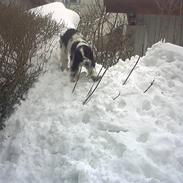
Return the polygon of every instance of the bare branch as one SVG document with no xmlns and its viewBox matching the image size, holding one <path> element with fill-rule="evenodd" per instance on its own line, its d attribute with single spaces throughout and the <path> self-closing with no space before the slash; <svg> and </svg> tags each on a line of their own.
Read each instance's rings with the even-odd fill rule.
<svg viewBox="0 0 183 183">
<path fill-rule="evenodd" d="M 95 92 L 101 81 L 108 69 L 109 68 L 106 68 L 98 82 L 93 90 L 92 90 L 83 103 L 83 105 L 87 104 L 87 103 L 93 94 Z"/>
<path fill-rule="evenodd" d="M 127 77 L 123 83 L 123 85 L 125 85 L 130 76 L 134 70 L 138 63 L 140 59 L 140 56 L 139 56 L 135 64 L 131 70 Z"/>
<path fill-rule="evenodd" d="M 119 94 L 115 97 L 112 99 L 115 100 L 121 95 L 120 91 Z"/>
<path fill-rule="evenodd" d="M 149 87 L 143 92 L 145 93 L 152 87 L 155 81 L 155 79 L 150 83 Z"/>
<path fill-rule="evenodd" d="M 75 84 L 73 88 L 72 93 L 74 93 L 76 87 L 79 79 L 80 77 L 81 72 L 82 68 L 81 66 L 79 72 L 79 73 L 76 80 Z"/>
<path fill-rule="evenodd" d="M 91 85 L 89 92 L 88 90 L 87 96 L 90 94 L 93 89 L 93 88 L 95 84 L 95 82 L 93 82 L 92 87 Z M 97 79 L 98 78 L 103 68 L 103 66 L 102 66 L 97 75 Z"/>
</svg>

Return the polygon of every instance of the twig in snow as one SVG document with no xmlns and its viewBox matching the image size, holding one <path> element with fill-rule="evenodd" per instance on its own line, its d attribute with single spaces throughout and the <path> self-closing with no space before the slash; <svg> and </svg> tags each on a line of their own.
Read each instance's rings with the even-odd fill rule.
<svg viewBox="0 0 183 183">
<path fill-rule="evenodd" d="M 134 66 L 130 72 L 126 79 L 123 83 L 123 85 L 125 85 L 128 79 L 132 73 L 138 63 L 140 59 L 140 56 L 139 56 Z M 144 52 L 144 43 L 143 43 L 141 55 L 143 56 Z M 119 94 L 115 97 L 112 99 L 115 100 L 121 95 L 120 91 Z"/>
<path fill-rule="evenodd" d="M 93 89 L 93 88 L 95 84 L 95 83 L 94 81 L 90 89 L 87 94 L 87 96 L 90 94 Z M 98 78 L 103 68 L 103 65 L 97 75 Z"/>
<path fill-rule="evenodd" d="M 149 87 L 143 92 L 145 93 L 151 88 L 155 81 L 155 79 L 150 83 Z"/>
<path fill-rule="evenodd" d="M 82 68 L 81 66 L 79 72 L 79 73 L 76 80 L 75 84 L 73 88 L 72 93 L 74 93 L 76 87 L 79 79 L 80 77 L 81 72 Z"/>
<path fill-rule="evenodd" d="M 109 68 L 106 68 L 98 82 L 95 87 L 89 94 L 83 103 L 84 106 L 89 100 L 97 88 L 101 81 L 108 69 Z"/>
<path fill-rule="evenodd" d="M 123 85 L 125 85 L 130 76 L 134 70 L 138 63 L 140 59 L 140 56 L 139 56 L 134 66 L 130 72 L 127 77 L 123 83 Z"/>
<path fill-rule="evenodd" d="M 115 100 L 121 95 L 120 91 L 119 94 L 115 97 L 112 99 Z"/>
</svg>

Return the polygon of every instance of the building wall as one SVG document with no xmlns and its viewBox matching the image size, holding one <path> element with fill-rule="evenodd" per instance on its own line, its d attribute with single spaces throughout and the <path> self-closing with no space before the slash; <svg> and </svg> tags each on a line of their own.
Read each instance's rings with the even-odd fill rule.
<svg viewBox="0 0 183 183">
<path fill-rule="evenodd" d="M 147 16 L 138 15 L 136 19 L 136 25 L 134 26 L 129 26 L 127 32 L 131 32 L 133 35 L 135 54 L 139 54 L 138 55 L 142 53 L 142 47 L 144 47 L 144 53 L 147 48 L 152 46 L 155 43 L 161 40 L 165 40 L 166 42 L 170 42 L 178 45 L 183 46 L 183 16 L 169 16 L 161 15 L 163 16 L 153 15 L 145 15 Z"/>
<path fill-rule="evenodd" d="M 95 3 L 95 0 L 73 0 L 77 2 L 75 3 L 73 3 L 72 0 L 65 0 L 65 3 L 68 8 L 73 8 L 71 9 L 80 8 L 81 10 L 85 9 L 86 6 L 91 4 Z M 100 1 L 102 4 L 103 2 L 103 0 L 97 0 Z"/>
</svg>

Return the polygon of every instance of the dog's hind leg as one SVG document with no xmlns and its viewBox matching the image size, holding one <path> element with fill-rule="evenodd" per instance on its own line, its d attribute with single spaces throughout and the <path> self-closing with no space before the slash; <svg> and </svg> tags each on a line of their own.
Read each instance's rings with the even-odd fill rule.
<svg viewBox="0 0 183 183">
<path fill-rule="evenodd" d="M 60 51 L 60 56 L 61 66 L 61 70 L 64 71 L 65 69 L 68 70 L 68 60 L 69 62 L 68 57 L 68 53 L 65 47 L 63 46 Z"/>
</svg>

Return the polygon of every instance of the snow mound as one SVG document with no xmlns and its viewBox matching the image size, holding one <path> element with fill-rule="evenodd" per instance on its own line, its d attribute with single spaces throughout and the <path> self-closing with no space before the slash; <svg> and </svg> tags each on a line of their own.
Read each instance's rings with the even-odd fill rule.
<svg viewBox="0 0 183 183">
<path fill-rule="evenodd" d="M 83 107 L 82 103 L 91 85 L 91 81 L 86 78 L 85 73 L 82 74 L 74 94 L 72 94 L 73 84 L 69 82 L 69 73 L 65 72 L 61 72 L 59 64 L 59 48 L 55 49 L 52 57 L 48 65 L 48 72 L 40 78 L 38 83 L 30 90 L 27 100 L 23 101 L 21 105 L 8 121 L 6 129 L 0 133 L 0 183 L 43 183 L 41 182 L 49 183 L 105 183 L 183 183 L 183 137 L 183 48 L 167 43 L 158 43 L 148 50 L 147 54 L 140 61 L 127 83 L 124 87 L 122 84 L 138 57 L 134 57 L 126 62 L 120 62 L 109 70 L 103 79 L 99 87 L 89 103 Z M 144 92 L 153 80 L 155 81 L 153 85 L 145 94 Z M 120 96 L 115 100 L 112 99 L 120 92 Z"/>
<path fill-rule="evenodd" d="M 35 8 L 31 9 L 32 12 L 38 12 L 42 15 L 44 16 L 50 14 L 51 14 L 53 19 L 59 23 L 64 23 L 65 27 L 68 28 L 77 28 L 78 24 L 80 20 L 80 19 L 79 15 L 75 12 L 69 9 L 65 8 L 64 4 L 60 2 L 53 2 L 55 3 L 51 3 Z"/>
</svg>

